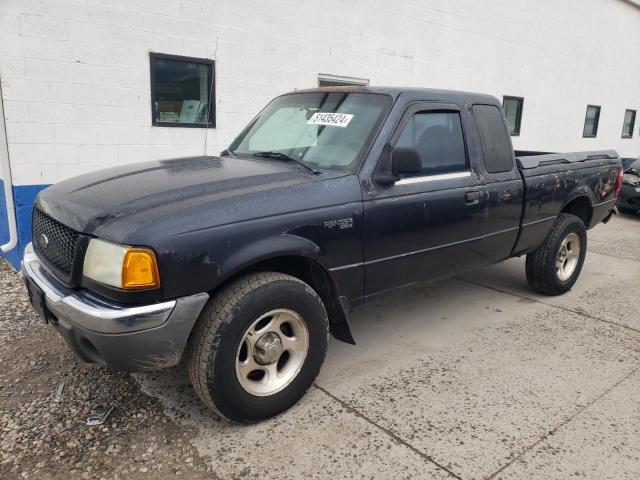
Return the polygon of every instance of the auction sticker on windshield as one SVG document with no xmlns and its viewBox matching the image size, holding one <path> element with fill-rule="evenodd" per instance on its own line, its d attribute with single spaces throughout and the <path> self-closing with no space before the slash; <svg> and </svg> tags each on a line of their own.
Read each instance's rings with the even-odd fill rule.
<svg viewBox="0 0 640 480">
<path fill-rule="evenodd" d="M 347 126 L 353 117 L 353 115 L 351 114 L 340 113 L 316 112 L 311 117 L 306 124 L 317 125 L 332 126 L 339 127 L 343 128 Z"/>
</svg>

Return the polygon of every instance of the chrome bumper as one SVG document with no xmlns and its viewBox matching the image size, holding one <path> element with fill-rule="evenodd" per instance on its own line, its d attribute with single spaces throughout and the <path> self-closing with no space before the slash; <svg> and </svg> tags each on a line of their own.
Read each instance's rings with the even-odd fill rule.
<svg viewBox="0 0 640 480">
<path fill-rule="evenodd" d="M 60 316 L 75 324 L 96 332 L 109 333 L 124 333 L 156 327 L 164 323 L 169 317 L 176 305 L 176 299 L 156 304 L 137 306 L 130 306 L 108 302 L 86 290 L 74 291 L 67 288 L 48 272 L 42 266 L 30 242 L 25 249 L 22 265 L 22 276 L 31 280 L 44 292 L 47 306 L 56 317 Z"/>
<path fill-rule="evenodd" d="M 83 360 L 103 364 L 117 370 L 133 371 L 140 370 L 152 370 L 176 365 L 180 360 L 191 331 L 202 309 L 209 298 L 208 292 L 148 305 L 128 305 L 112 302 L 87 290 L 72 290 L 61 283 L 43 267 L 30 243 L 25 249 L 21 272 L 26 282 L 33 282 L 43 293 L 46 318 Z"/>
</svg>

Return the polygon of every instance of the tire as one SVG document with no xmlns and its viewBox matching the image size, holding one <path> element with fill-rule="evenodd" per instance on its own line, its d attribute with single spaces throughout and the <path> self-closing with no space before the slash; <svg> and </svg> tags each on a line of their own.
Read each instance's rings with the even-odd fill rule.
<svg viewBox="0 0 640 480">
<path fill-rule="evenodd" d="M 587 237 L 585 225 L 578 217 L 568 214 L 560 214 L 542 245 L 535 251 L 526 256 L 526 274 L 529 285 L 537 292 L 548 295 L 560 295 L 570 290 L 578 279 L 585 259 L 587 244 Z M 566 261 L 562 261 L 561 249 L 565 240 L 570 241 L 563 251 L 566 256 Z M 579 251 L 569 252 L 568 247 L 574 248 L 578 244 Z M 568 262 L 571 255 L 571 264 Z M 564 264 L 560 268 L 559 264 Z"/>
<path fill-rule="evenodd" d="M 188 370 L 193 387 L 204 404 L 219 415 L 238 423 L 251 423 L 272 417 L 290 408 L 304 395 L 318 374 L 325 358 L 328 342 L 328 317 L 323 303 L 317 293 L 308 285 L 295 277 L 275 272 L 262 272 L 248 275 L 232 282 L 212 297 L 200 315 L 189 344 Z"/>
</svg>

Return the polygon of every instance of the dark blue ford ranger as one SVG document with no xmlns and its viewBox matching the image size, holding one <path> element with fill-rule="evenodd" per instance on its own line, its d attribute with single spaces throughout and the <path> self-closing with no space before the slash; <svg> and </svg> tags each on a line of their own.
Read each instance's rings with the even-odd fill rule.
<svg viewBox="0 0 640 480">
<path fill-rule="evenodd" d="M 250 422 L 273 416 L 293 405 L 310 386 L 323 364 L 329 334 L 354 344 L 348 324 L 350 310 L 375 296 L 404 286 L 448 276 L 515 256 L 526 255 L 526 274 L 532 289 L 553 296 L 568 291 L 577 280 L 585 258 L 588 229 L 610 218 L 621 186 L 622 169 L 615 151 L 548 154 L 513 151 L 500 103 L 492 96 L 440 90 L 348 87 L 299 91 L 277 97 L 253 119 L 220 157 L 194 157 L 127 165 L 81 176 L 54 185 L 38 194 L 33 211 L 32 242 L 25 252 L 22 269 L 34 309 L 61 334 L 82 359 L 120 370 L 147 370 L 173 366 L 185 358 L 195 391 L 210 408 L 233 421 Z"/>
</svg>

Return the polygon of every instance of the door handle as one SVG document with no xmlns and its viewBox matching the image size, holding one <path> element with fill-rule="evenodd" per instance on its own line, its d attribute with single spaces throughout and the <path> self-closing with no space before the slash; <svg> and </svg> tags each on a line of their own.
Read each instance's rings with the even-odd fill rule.
<svg viewBox="0 0 640 480">
<path fill-rule="evenodd" d="M 498 195 L 500 200 L 507 200 L 511 198 L 514 192 L 514 190 L 510 189 L 506 189 L 504 190 L 499 192 Z"/>
<path fill-rule="evenodd" d="M 481 198 L 481 192 L 479 191 L 467 191 L 464 196 L 465 198 L 465 203 L 470 204 L 478 204 Z"/>
</svg>

